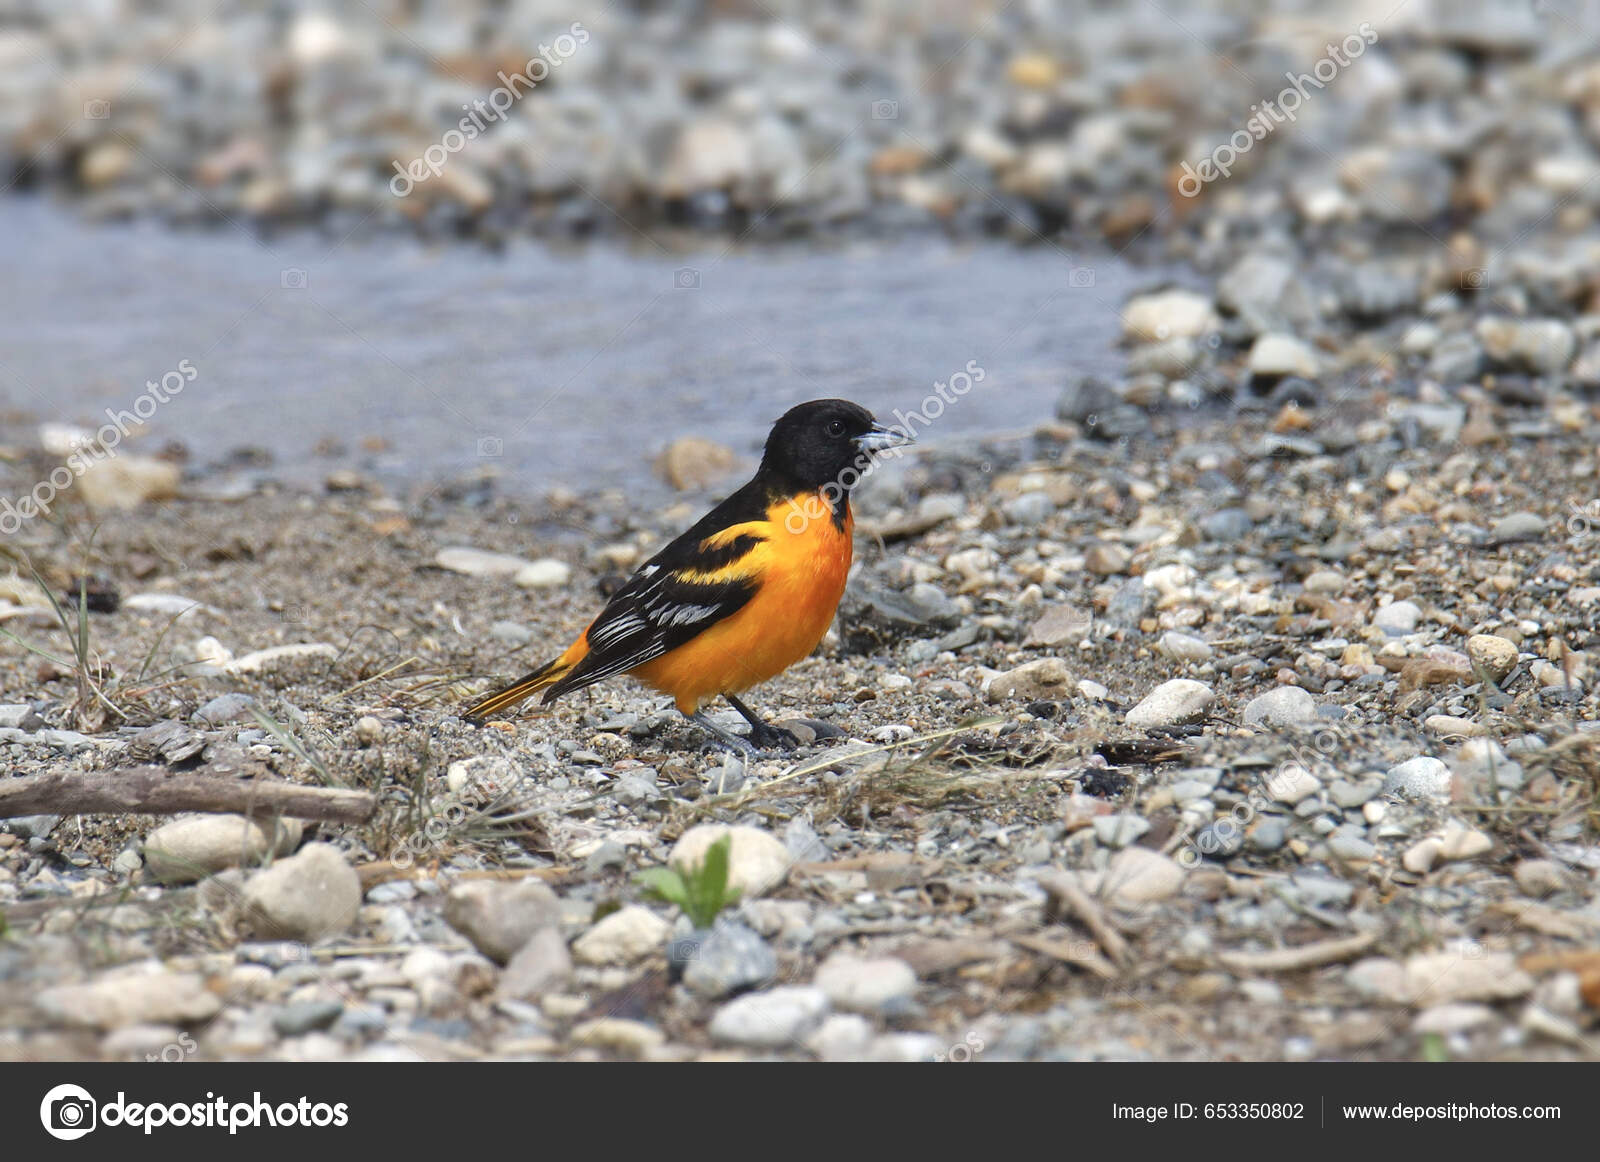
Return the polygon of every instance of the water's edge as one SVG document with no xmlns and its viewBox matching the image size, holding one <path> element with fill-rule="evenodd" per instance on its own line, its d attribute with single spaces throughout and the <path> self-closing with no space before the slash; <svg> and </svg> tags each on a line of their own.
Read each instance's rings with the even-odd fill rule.
<svg viewBox="0 0 1600 1162">
<path fill-rule="evenodd" d="M 920 409 L 940 381 L 950 386 L 924 439 L 938 441 L 1030 427 L 1048 416 L 1063 381 L 1073 370 L 1116 372 L 1117 309 L 1131 288 L 1160 278 L 1107 257 L 1072 257 L 1057 249 L 899 242 L 837 250 L 639 255 L 601 244 L 564 257 L 531 242 L 496 255 L 468 246 L 427 249 L 412 240 L 345 242 L 307 234 L 260 243 L 239 230 L 178 233 L 155 225 L 89 224 L 36 200 L 0 202 L 0 266 L 8 275 L 0 326 L 0 429 L 9 443 L 34 444 L 33 423 L 54 419 L 97 427 L 187 360 L 197 374 L 151 416 L 139 448 L 180 440 L 203 465 L 243 445 L 269 450 L 278 477 L 315 483 L 335 467 L 357 467 L 395 484 L 451 478 L 492 463 L 508 492 L 637 485 L 647 477 L 644 460 L 677 435 L 700 434 L 753 456 L 771 420 L 793 402 L 824 395 L 854 398 L 888 419 Z"/>
</svg>

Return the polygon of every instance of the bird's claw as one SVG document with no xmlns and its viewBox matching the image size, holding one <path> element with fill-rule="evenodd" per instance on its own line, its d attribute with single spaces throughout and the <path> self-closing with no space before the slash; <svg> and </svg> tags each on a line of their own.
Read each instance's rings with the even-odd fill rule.
<svg viewBox="0 0 1600 1162">
<path fill-rule="evenodd" d="M 763 750 L 778 749 L 789 751 L 797 749 L 802 745 L 800 740 L 791 730 L 764 724 L 759 727 L 753 727 L 747 737 L 754 746 Z"/>
</svg>

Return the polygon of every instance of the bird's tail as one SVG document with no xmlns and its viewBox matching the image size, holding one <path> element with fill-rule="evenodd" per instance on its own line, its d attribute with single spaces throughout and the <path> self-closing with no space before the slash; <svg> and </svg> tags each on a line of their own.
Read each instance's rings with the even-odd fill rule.
<svg viewBox="0 0 1600 1162">
<path fill-rule="evenodd" d="M 479 700 L 462 712 L 462 717 L 470 722 L 481 723 L 496 715 L 513 708 L 535 693 L 554 685 L 569 673 L 588 653 L 587 637 L 581 637 L 559 657 L 504 688 Z"/>
</svg>

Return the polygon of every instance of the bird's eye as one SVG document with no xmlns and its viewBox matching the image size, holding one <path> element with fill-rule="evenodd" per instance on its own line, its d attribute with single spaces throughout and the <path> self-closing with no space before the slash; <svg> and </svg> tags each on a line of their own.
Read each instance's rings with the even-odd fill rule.
<svg viewBox="0 0 1600 1162">
<path fill-rule="evenodd" d="M 842 437 L 845 433 L 845 426 L 843 422 L 839 420 L 834 420 L 829 423 L 826 430 L 829 436 L 835 438 Z"/>
</svg>

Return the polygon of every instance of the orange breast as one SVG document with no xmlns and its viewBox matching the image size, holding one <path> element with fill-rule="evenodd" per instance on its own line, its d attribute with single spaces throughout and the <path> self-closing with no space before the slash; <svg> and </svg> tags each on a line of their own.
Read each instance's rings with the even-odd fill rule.
<svg viewBox="0 0 1600 1162">
<path fill-rule="evenodd" d="M 739 693 L 773 677 L 813 652 L 832 622 L 845 587 L 853 551 L 853 516 L 847 511 L 842 532 L 817 498 L 805 497 L 796 505 L 787 501 L 769 508 L 766 521 L 738 527 L 767 538 L 739 567 L 760 579 L 758 591 L 744 607 L 677 649 L 632 671 L 634 676 L 675 698 L 678 709 L 689 714 L 721 694 Z"/>
</svg>

